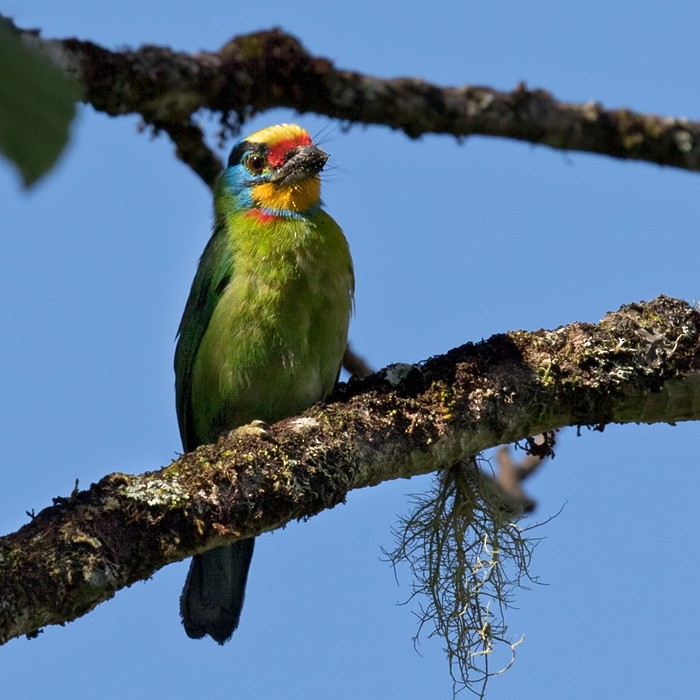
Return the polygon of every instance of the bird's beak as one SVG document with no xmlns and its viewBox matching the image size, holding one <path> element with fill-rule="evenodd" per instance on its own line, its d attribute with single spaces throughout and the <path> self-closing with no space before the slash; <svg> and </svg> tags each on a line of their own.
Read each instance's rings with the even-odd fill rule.
<svg viewBox="0 0 700 700">
<path fill-rule="evenodd" d="M 296 147 L 290 154 L 284 164 L 275 170 L 269 178 L 269 182 L 279 185 L 286 185 L 315 176 L 322 170 L 329 156 L 329 155 L 317 147 L 311 145 Z"/>
</svg>

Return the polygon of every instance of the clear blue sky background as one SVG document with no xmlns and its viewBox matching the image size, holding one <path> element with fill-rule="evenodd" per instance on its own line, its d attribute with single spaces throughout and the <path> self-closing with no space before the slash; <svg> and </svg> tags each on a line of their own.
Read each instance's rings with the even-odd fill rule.
<svg viewBox="0 0 700 700">
<path fill-rule="evenodd" d="M 336 124 L 328 148 L 335 163 L 323 196 L 351 242 L 357 273 L 357 312 L 351 326 L 351 340 L 376 368 L 395 361 L 411 362 L 506 329 L 552 327 L 576 320 L 594 321 L 624 303 L 665 293 L 691 300 L 699 297 L 698 175 L 494 139 L 472 138 L 459 146 L 452 137 L 432 136 L 415 141 L 382 127 L 342 129 Z M 180 448 L 174 409 L 172 362 L 175 332 L 197 260 L 210 232 L 210 196 L 200 181 L 174 158 L 169 141 L 137 133 L 138 118 L 112 119 L 82 107 L 68 150 L 53 173 L 27 194 L 8 165 L 1 162 L 0 391 L 0 531 L 12 531 L 27 521 L 26 513 L 70 492 L 77 477 L 83 487 L 112 471 L 137 472 L 167 464 Z M 0 680 L 6 698 L 311 698 L 403 700 L 450 697 L 451 686 L 439 641 L 426 639 L 414 652 L 412 609 L 396 605 L 410 593 L 407 572 L 396 582 L 379 549 L 391 545 L 390 527 L 407 507 L 407 495 L 427 488 L 427 480 L 393 483 L 351 494 L 346 505 L 259 540 L 241 627 L 227 647 L 187 639 L 179 624 L 177 603 L 187 564 L 172 565 L 68 626 L 48 628 L 37 640 L 15 640 L 0 650 Z M 696 510 L 700 488 L 697 424 L 611 427 L 604 432 L 562 433 L 556 459 L 528 484 L 542 521 L 566 504 L 560 516 L 543 527 L 532 570 L 547 584 L 519 594 L 510 623 L 513 636 L 527 636 L 514 668 L 491 684 L 489 698 L 693 698 L 699 696 Z M 559 1 L 434 3 L 356 2 L 63 2 L 7 0 L 2 11 L 25 27 L 40 27 L 48 37 L 79 36 L 114 48 L 153 42 L 184 50 L 216 49 L 235 34 L 278 25 L 298 35 L 310 50 L 349 68 L 389 77 L 415 74 L 443 84 L 485 84 L 509 90 L 520 81 L 550 90 L 559 98 L 700 119 L 697 34 L 700 6 L 691 0 L 564 3 Z M 294 118 L 314 133 L 331 123 L 327 118 L 277 111 L 258 116 L 245 131 Z"/>
</svg>

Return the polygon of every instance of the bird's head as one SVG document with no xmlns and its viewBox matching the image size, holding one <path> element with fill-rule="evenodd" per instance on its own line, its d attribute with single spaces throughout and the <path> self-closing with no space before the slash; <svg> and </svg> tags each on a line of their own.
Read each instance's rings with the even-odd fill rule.
<svg viewBox="0 0 700 700">
<path fill-rule="evenodd" d="M 328 154 L 315 146 L 306 130 L 295 124 L 282 124 L 269 127 L 256 132 L 238 143 L 231 152 L 226 169 L 222 175 L 219 185 L 227 195 L 234 195 L 236 207 L 258 209 L 277 215 L 298 214 L 320 205 L 320 181 L 318 175 L 328 159 Z"/>
</svg>

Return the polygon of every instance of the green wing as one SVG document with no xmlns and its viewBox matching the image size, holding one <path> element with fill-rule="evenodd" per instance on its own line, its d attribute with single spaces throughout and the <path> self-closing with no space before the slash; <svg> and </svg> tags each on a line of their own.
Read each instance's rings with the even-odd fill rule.
<svg viewBox="0 0 700 700">
<path fill-rule="evenodd" d="M 180 433 L 184 449 L 189 452 L 202 442 L 196 434 L 192 411 L 192 373 L 198 350 L 217 304 L 229 282 L 233 271 L 231 250 L 227 240 L 224 225 L 219 225 L 214 231 L 201 257 L 178 331 L 178 339 L 174 361 L 176 385 L 176 406 Z"/>
</svg>

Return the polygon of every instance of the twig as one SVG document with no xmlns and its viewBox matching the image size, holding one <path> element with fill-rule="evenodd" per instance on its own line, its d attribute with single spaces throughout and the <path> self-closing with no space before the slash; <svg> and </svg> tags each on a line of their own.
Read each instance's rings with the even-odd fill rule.
<svg viewBox="0 0 700 700">
<path fill-rule="evenodd" d="M 176 147 L 176 156 L 192 169 L 204 182 L 212 190 L 217 177 L 224 166 L 219 159 L 206 144 L 202 130 L 198 125 L 190 121 L 175 123 L 167 121 L 154 120 L 151 125 L 158 131 L 166 131 Z"/>
<path fill-rule="evenodd" d="M 364 358 L 354 352 L 350 344 L 348 344 L 343 357 L 343 366 L 350 375 L 359 378 L 363 378 L 369 376 L 373 371 Z"/>
<path fill-rule="evenodd" d="M 495 480 L 501 488 L 504 494 L 504 500 L 510 503 L 510 507 L 516 512 L 532 512 L 536 506 L 536 502 L 525 493 L 521 483 L 538 470 L 546 458 L 553 455 L 556 431 L 552 431 L 546 434 L 540 434 L 531 439 L 531 444 L 544 448 L 534 453 L 530 452 L 519 462 L 514 461 L 508 446 L 502 446 L 497 450 L 496 455 L 499 468 Z"/>
</svg>

